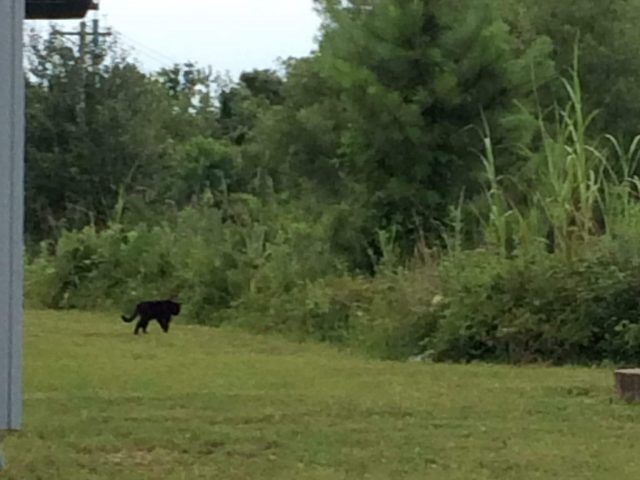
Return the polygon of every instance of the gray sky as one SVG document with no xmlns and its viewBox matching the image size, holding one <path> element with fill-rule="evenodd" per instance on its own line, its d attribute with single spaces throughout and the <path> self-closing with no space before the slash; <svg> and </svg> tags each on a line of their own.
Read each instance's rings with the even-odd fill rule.
<svg viewBox="0 0 640 480">
<path fill-rule="evenodd" d="M 134 48 L 134 55 L 148 70 L 170 65 L 174 62 L 195 61 L 203 66 L 210 66 L 217 72 L 229 71 L 234 78 L 243 70 L 275 67 L 277 57 L 300 56 L 307 55 L 315 46 L 314 40 L 319 26 L 319 18 L 312 9 L 312 0 L 181 0 L 177 1 L 159 0 L 101 0 L 99 16 L 103 26 L 109 26 L 119 33 L 124 44 Z M 67 29 L 76 27 L 77 22 L 60 22 Z M 87 18 L 91 19 L 93 14 L 89 14 Z"/>
</svg>

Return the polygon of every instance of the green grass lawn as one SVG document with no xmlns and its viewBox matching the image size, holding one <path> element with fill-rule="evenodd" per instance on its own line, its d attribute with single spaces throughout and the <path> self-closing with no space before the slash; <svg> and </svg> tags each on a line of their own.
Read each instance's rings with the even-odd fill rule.
<svg viewBox="0 0 640 480">
<path fill-rule="evenodd" d="M 516 479 L 640 479 L 640 408 L 611 401 L 612 372 L 602 369 L 410 364 L 373 361 L 318 345 L 290 343 L 279 338 L 259 337 L 235 331 L 181 326 L 179 318 L 169 335 L 162 334 L 155 323 L 147 336 L 132 336 L 132 325 L 122 323 L 117 316 L 82 313 L 28 312 L 25 327 L 25 404 L 23 432 L 9 436 L 2 445 L 10 467 L 0 477 L 19 480 L 150 479 Z"/>
</svg>

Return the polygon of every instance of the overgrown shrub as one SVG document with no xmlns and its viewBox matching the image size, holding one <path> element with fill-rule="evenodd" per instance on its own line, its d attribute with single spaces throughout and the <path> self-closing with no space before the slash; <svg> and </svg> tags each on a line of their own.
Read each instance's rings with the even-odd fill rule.
<svg viewBox="0 0 640 480">
<path fill-rule="evenodd" d="M 172 260 L 173 234 L 167 226 L 148 227 L 144 224 L 126 232 L 121 226 L 116 225 L 99 232 L 94 226 L 87 226 L 80 231 L 65 231 L 56 245 L 42 244 L 38 253 L 26 263 L 26 296 L 28 304 L 52 308 L 77 308 L 118 307 L 132 303 L 137 298 L 143 298 L 157 291 L 169 294 L 172 273 L 175 269 Z"/>
<path fill-rule="evenodd" d="M 131 230 L 115 225 L 101 232 L 90 226 L 78 232 L 66 232 L 56 246 L 43 245 L 40 254 L 27 263 L 27 298 L 32 305 L 59 308 L 128 308 L 141 298 L 175 295 L 184 302 L 187 319 L 216 326 L 226 321 L 259 332 L 278 332 L 301 339 L 313 339 L 362 350 L 378 358 L 401 359 L 426 351 L 434 360 L 461 361 L 479 360 L 513 362 L 549 361 L 556 362 L 640 361 L 640 281 L 639 260 L 632 247 L 635 224 L 619 225 L 615 234 L 594 238 L 568 261 L 560 253 L 550 254 L 539 248 L 526 255 L 505 256 L 501 250 L 481 249 L 451 253 L 435 262 L 402 268 L 386 261 L 375 276 L 345 276 L 329 252 L 322 249 L 317 230 L 302 223 L 277 230 L 276 234 L 259 224 L 225 225 L 218 210 L 206 207 L 181 211 L 177 224 L 152 227 L 141 225 Z"/>
<path fill-rule="evenodd" d="M 640 303 L 637 295 L 640 290 L 640 275 L 617 256 L 615 250 L 603 240 L 569 263 L 561 262 L 557 255 L 542 253 L 530 256 L 507 259 L 493 252 L 479 250 L 467 252 L 449 258 L 442 264 L 442 279 L 446 305 L 442 311 L 435 334 L 424 342 L 434 358 L 459 361 L 482 360 L 517 362 L 548 361 L 559 363 L 570 362 L 596 362 L 608 359 L 613 361 L 630 362 L 640 360 Z"/>
<path fill-rule="evenodd" d="M 412 269 L 385 270 L 374 277 L 356 276 L 329 277 L 301 285 L 289 293 L 274 296 L 256 295 L 247 296 L 238 306 L 236 321 L 243 326 L 259 332 L 279 332 L 299 338 L 309 338 L 363 350 L 375 357 L 390 359 L 403 359 L 422 351 L 421 340 L 434 334 L 436 301 L 439 289 L 437 275 L 433 265 Z"/>
<path fill-rule="evenodd" d="M 27 304 L 51 308 L 129 308 L 140 299 L 175 296 L 184 302 L 186 316 L 197 322 L 219 324 L 220 311 L 233 305 L 244 296 L 253 293 L 267 295 L 287 294 L 297 286 L 341 271 L 340 261 L 325 248 L 328 223 L 316 218 L 304 220 L 301 212 L 271 219 L 267 210 L 250 214 L 241 222 L 225 220 L 223 211 L 214 207 L 205 199 L 201 204 L 180 211 L 173 222 L 150 227 L 145 224 L 127 227 L 115 222 L 102 229 L 90 226 L 78 231 L 65 231 L 56 244 L 43 243 L 37 253 L 28 258 L 26 269 Z"/>
</svg>

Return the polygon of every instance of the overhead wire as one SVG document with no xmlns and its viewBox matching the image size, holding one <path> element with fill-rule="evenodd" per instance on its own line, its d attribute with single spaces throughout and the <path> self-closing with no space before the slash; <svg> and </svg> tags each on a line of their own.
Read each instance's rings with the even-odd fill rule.
<svg viewBox="0 0 640 480">
<path fill-rule="evenodd" d="M 122 38 L 128 43 L 133 44 L 134 50 L 158 63 L 163 67 L 172 67 L 176 64 L 182 63 L 175 59 L 166 55 L 151 47 L 150 47 L 117 29 L 112 29 L 113 32 Z"/>
<path fill-rule="evenodd" d="M 117 29 L 111 27 L 110 30 L 124 41 L 124 44 L 130 47 L 135 55 L 138 55 L 150 60 L 160 68 L 171 68 L 177 64 L 183 63 L 170 56 L 167 55 L 154 48 L 147 45 Z M 77 49 L 79 45 L 79 41 L 76 39 L 71 39 L 63 35 L 59 35 L 58 38 L 66 46 L 70 48 Z"/>
</svg>

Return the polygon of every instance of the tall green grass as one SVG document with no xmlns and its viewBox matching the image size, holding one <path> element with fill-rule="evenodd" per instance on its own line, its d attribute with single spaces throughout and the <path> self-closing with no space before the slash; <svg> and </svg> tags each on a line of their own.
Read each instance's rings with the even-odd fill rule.
<svg viewBox="0 0 640 480">
<path fill-rule="evenodd" d="M 592 136 L 588 128 L 598 112 L 584 112 L 577 51 L 569 79 L 561 79 L 569 101 L 564 108 L 556 107 L 546 113 L 538 109 L 538 136 L 534 147 L 522 148 L 524 173 L 506 175 L 497 171 L 495 154 L 489 127 L 485 123 L 483 139 L 484 152 L 481 156 L 486 178 L 486 212 L 481 216 L 486 243 L 495 246 L 505 257 L 515 252 L 527 254 L 533 246 L 551 243 L 550 247 L 569 262 L 591 238 L 615 233 L 616 227 L 631 220 L 635 213 L 640 185 L 637 174 L 639 137 L 635 139 L 626 152 L 612 135 L 604 135 L 605 142 Z"/>
<path fill-rule="evenodd" d="M 546 113 L 538 109 L 539 132 L 535 146 L 524 150 L 523 172 L 500 172 L 488 124 L 484 126 L 482 163 L 485 171 L 485 208 L 479 212 L 485 241 L 475 249 L 449 248 L 438 268 L 445 304 L 436 312 L 433 333 L 423 341 L 432 358 L 461 360 L 484 359 L 514 362 L 544 361 L 559 362 L 599 362 L 605 360 L 621 363 L 638 362 L 640 304 L 637 293 L 640 289 L 640 217 L 637 137 L 626 150 L 611 135 L 600 139 L 591 134 L 589 127 L 596 113 L 584 112 L 577 53 L 570 78 L 562 81 L 569 101 L 564 108 L 557 107 Z M 456 210 L 458 225 L 463 211 L 460 205 Z M 459 245 L 462 240 L 457 239 L 448 245 Z M 458 226 L 454 234 L 464 230 Z"/>
</svg>

